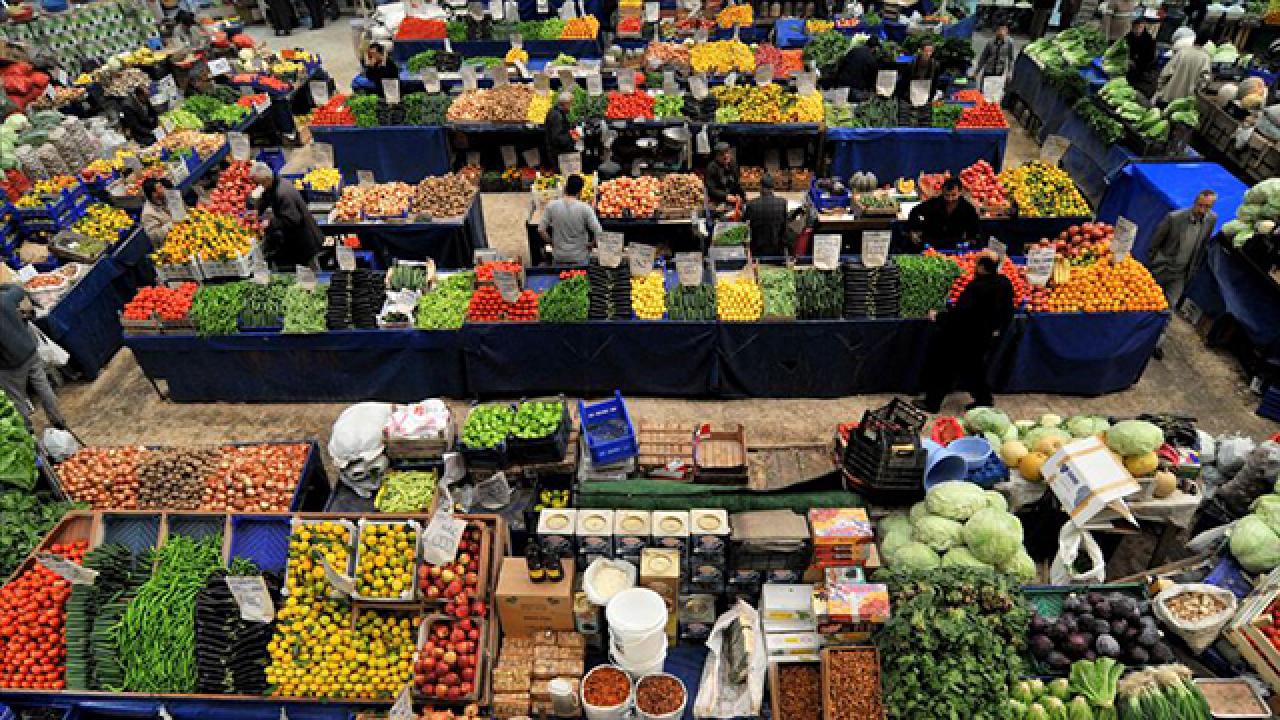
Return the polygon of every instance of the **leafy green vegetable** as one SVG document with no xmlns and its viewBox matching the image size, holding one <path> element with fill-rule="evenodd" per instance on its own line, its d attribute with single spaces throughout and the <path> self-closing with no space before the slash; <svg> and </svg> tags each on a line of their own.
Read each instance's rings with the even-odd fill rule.
<svg viewBox="0 0 1280 720">
<path fill-rule="evenodd" d="M 938 483 L 929 489 L 925 501 L 929 513 L 960 522 L 966 521 L 977 512 L 987 507 L 987 500 L 984 489 L 972 483 L 962 481 Z"/>
<path fill-rule="evenodd" d="M 1267 572 L 1280 565 L 1280 537 L 1267 524 L 1264 519 L 1256 515 L 1246 515 L 1237 522 L 1231 532 L 1230 541 L 1231 552 L 1245 569 L 1252 573 Z"/>
<path fill-rule="evenodd" d="M 1127 420 L 1118 423 L 1107 430 L 1106 435 L 1106 441 L 1109 448 L 1123 456 L 1140 455 L 1156 451 L 1164 442 L 1164 435 L 1158 426 L 1146 421 L 1136 420 Z"/>
<path fill-rule="evenodd" d="M 24 491 L 0 491 L 0 576 L 7 577 L 66 512 L 82 505 L 54 499 L 44 494 L 30 494 Z"/>
<path fill-rule="evenodd" d="M 804 48 L 803 58 L 806 63 L 813 63 L 820 68 L 828 68 L 838 63 L 853 45 L 850 38 L 839 31 L 829 30 L 811 36 L 808 43 Z"/>
<path fill-rule="evenodd" d="M 965 523 L 962 535 L 965 544 L 976 559 L 987 564 L 998 565 L 1012 558 L 1018 550 L 1022 549 L 1023 531 L 1020 521 L 1013 515 L 1005 511 L 988 507 L 978 511 Z"/>
<path fill-rule="evenodd" d="M 35 441 L 24 419 L 6 392 L 0 392 L 0 439 L 3 439 L 3 451 L 0 451 L 0 487 L 7 486 L 29 491 L 34 488 L 37 477 Z"/>
</svg>

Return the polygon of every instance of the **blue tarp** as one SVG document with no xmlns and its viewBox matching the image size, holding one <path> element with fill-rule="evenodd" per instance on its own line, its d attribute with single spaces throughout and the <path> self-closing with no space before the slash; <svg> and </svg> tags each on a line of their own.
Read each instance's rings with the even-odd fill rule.
<svg viewBox="0 0 1280 720">
<path fill-rule="evenodd" d="M 359 237 L 362 248 L 378 254 L 386 266 L 388 259 L 421 260 L 432 258 L 440 269 L 467 268 L 473 266 L 473 249 L 488 247 L 484 224 L 481 196 L 477 193 L 468 212 L 462 218 L 437 220 L 429 223 L 381 223 L 375 224 L 353 223 L 326 223 L 319 226 L 326 235 L 354 234 Z"/>
<path fill-rule="evenodd" d="M 1214 242 L 1207 252 L 1205 261 L 1187 288 L 1186 297 L 1210 318 L 1216 319 L 1226 315 L 1232 316 L 1244 331 L 1253 345 L 1263 351 L 1266 357 L 1280 363 L 1280 293 L 1274 283 L 1253 267 L 1234 250 Z"/>
<path fill-rule="evenodd" d="M 155 277 L 154 270 L 147 256 L 151 249 L 150 241 L 142 231 L 136 230 L 113 250 L 103 255 L 59 301 L 50 313 L 36 321 L 41 330 L 69 353 L 72 368 L 89 380 L 95 379 L 122 344 L 122 331 L 118 315 L 140 287 L 151 284 Z"/>
<path fill-rule="evenodd" d="M 965 130 L 897 128 L 872 129 L 832 128 L 827 131 L 826 139 L 830 145 L 831 173 L 840 176 L 848 176 L 855 172 L 873 172 L 877 177 L 888 180 L 899 177 L 915 177 L 922 172 L 938 172 L 949 170 L 954 174 L 976 161 L 985 159 L 997 168 L 1001 167 L 1008 135 L 1008 129 L 977 129 Z"/>
<path fill-rule="evenodd" d="M 451 166 L 448 141 L 445 129 L 440 126 L 404 126 L 369 128 L 312 126 L 311 130 L 315 142 L 332 144 L 335 167 L 342 170 L 346 183 L 356 183 L 357 170 L 370 170 L 378 182 L 397 181 L 415 183 L 426 177 L 441 175 L 449 171 Z"/>
<path fill-rule="evenodd" d="M 525 39 L 522 44 L 524 49 L 533 57 L 553 58 L 563 52 L 578 59 L 601 57 L 601 47 L 597 40 L 537 40 Z M 459 53 L 464 57 L 479 57 L 484 56 L 503 57 L 510 48 L 510 42 L 506 39 L 485 41 L 460 41 L 451 43 L 454 52 Z M 400 64 L 406 63 L 414 55 L 427 50 L 444 50 L 444 40 L 396 40 L 393 47 L 393 58 Z"/>
<path fill-rule="evenodd" d="M 1217 214 L 1217 231 L 1226 222 L 1234 218 L 1247 186 L 1218 164 L 1205 161 L 1160 163 L 1156 162 L 1129 164 L 1114 178 L 1097 213 L 1099 219 L 1113 224 L 1120 215 L 1136 223 L 1138 229 L 1133 249 L 1133 256 L 1145 261 L 1151 236 L 1162 218 L 1170 211 L 1190 207 L 1201 189 L 1213 189 L 1219 194 L 1214 210 Z"/>
</svg>

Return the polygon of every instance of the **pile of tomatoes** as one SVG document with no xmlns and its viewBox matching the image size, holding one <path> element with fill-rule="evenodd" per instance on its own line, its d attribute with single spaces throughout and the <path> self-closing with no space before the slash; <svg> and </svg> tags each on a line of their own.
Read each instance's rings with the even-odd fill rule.
<svg viewBox="0 0 1280 720">
<path fill-rule="evenodd" d="M 655 102 L 653 97 L 642 91 L 637 91 L 630 93 L 612 91 L 607 94 L 606 119 L 654 119 L 653 107 Z"/>
<path fill-rule="evenodd" d="M 40 564 L 36 564 L 0 589 L 0 687 L 28 689 L 62 689 L 65 684 L 65 605 L 72 587 L 69 582 Z M 85 540 L 71 543 L 51 545 L 49 551 L 79 563 L 87 549 Z"/>
<path fill-rule="evenodd" d="M 484 262 L 475 268 L 475 280 L 479 283 L 493 283 L 495 271 L 505 271 L 513 273 L 517 275 L 522 272 L 522 267 L 518 262 L 505 261 Z"/>
<path fill-rule="evenodd" d="M 521 322 L 538 320 L 538 297 L 535 291 L 527 289 L 522 291 L 515 302 L 507 302 L 496 287 L 492 285 L 481 285 L 475 289 L 468 306 L 466 318 L 468 322 Z"/>
<path fill-rule="evenodd" d="M 353 126 L 355 122 L 354 114 L 346 105 L 346 95 L 338 94 L 329 99 L 329 101 L 314 110 L 309 124 L 317 126 Z"/>
<path fill-rule="evenodd" d="M 142 288 L 124 308 L 122 316 L 125 320 L 142 321 L 158 318 L 167 321 L 177 321 L 185 319 L 189 313 L 193 298 L 198 288 L 196 283 L 183 283 L 176 288 L 171 288 L 162 286 Z"/>
<path fill-rule="evenodd" d="M 985 251 L 975 251 L 949 257 L 961 267 L 962 273 L 953 283 L 949 292 L 948 303 L 955 303 L 961 294 L 974 277 L 976 261 Z M 1006 257 L 1000 267 L 1000 272 L 1009 279 L 1013 287 L 1015 307 L 1021 307 L 1030 297 L 1031 288 L 1023 269 Z M 938 254 L 930 249 L 926 254 Z"/>
<path fill-rule="evenodd" d="M 1003 128 L 1008 128 L 1003 112 L 998 104 L 983 101 L 964 109 L 955 125 L 956 129 Z"/>
<path fill-rule="evenodd" d="M 959 172 L 960 182 L 974 203 L 983 209 L 1003 209 L 1008 208 L 1010 204 L 1005 192 L 992 166 L 985 160 L 980 160 Z"/>
<path fill-rule="evenodd" d="M 398 28 L 395 36 L 395 40 L 416 40 L 445 39 L 447 35 L 447 25 L 443 20 L 431 19 L 409 16 L 404 18 Z"/>
</svg>

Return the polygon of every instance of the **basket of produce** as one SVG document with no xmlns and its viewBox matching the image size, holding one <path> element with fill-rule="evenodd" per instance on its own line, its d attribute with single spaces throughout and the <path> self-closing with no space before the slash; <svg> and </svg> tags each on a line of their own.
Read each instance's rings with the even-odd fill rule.
<svg viewBox="0 0 1280 720">
<path fill-rule="evenodd" d="M 459 438 L 458 446 L 467 462 L 468 468 L 499 469 L 508 466 L 507 441 L 515 415 L 515 410 L 509 403 L 473 404 L 468 414 Z"/>
<path fill-rule="evenodd" d="M 884 190 L 860 193 L 854 196 L 853 202 L 857 209 L 859 215 L 870 217 L 897 217 L 899 210 L 899 205 L 889 192 Z"/>
<path fill-rule="evenodd" d="M 485 620 L 485 603 L 477 601 L 473 605 L 482 612 L 474 613 L 468 608 L 463 615 L 432 615 L 424 618 L 419 629 L 418 647 L 413 660 L 414 673 L 413 694 L 435 705 L 446 706 L 459 706 L 481 702 L 486 695 L 484 689 L 489 683 L 489 663 L 493 653 L 490 623 Z"/>
<path fill-rule="evenodd" d="M 326 564 L 339 575 L 349 575 L 354 565 L 354 550 L 357 538 L 357 529 L 354 523 L 346 519 L 326 520 L 313 520 L 294 517 L 290 522 L 291 532 L 288 551 L 288 557 L 300 559 L 298 563 L 291 561 L 288 566 L 281 594 L 287 596 L 316 596 L 337 599 L 345 596 L 329 583 L 327 572 L 318 579 L 312 574 L 314 567 Z M 318 558 L 324 558 L 323 564 Z"/>
<path fill-rule="evenodd" d="M 562 461 L 567 451 L 571 420 L 567 404 L 562 396 L 557 398 L 542 398 L 522 400 L 517 407 L 507 442 L 508 458 L 511 463 L 522 464 L 552 463 Z"/>
<path fill-rule="evenodd" d="M 712 236 L 711 246 L 722 247 L 743 246 L 749 244 L 750 235 L 748 224 L 740 222 L 720 222 L 715 225 Z"/>
<path fill-rule="evenodd" d="M 412 601 L 417 593 L 416 551 L 421 537 L 422 527 L 415 520 L 387 521 L 361 519 L 358 523 L 359 536 L 355 560 L 355 599 L 379 603 Z"/>
<path fill-rule="evenodd" d="M 430 514 L 434 511 L 437 496 L 438 472 L 433 470 L 392 470 L 385 475 L 377 492 L 374 497 L 374 506 L 379 512 L 390 513 L 417 513 Z M 421 588 L 421 576 L 418 587 Z"/>
<path fill-rule="evenodd" d="M 67 229 L 59 232 L 50 243 L 50 251 L 61 260 L 91 264 L 107 249 L 107 243 L 95 238 Z"/>
<path fill-rule="evenodd" d="M 383 435 L 386 455 L 390 460 L 431 459 L 440 458 L 452 448 L 456 430 L 453 417 L 447 405 L 438 399 L 430 399 L 419 403 L 395 406 L 383 430 Z"/>
<path fill-rule="evenodd" d="M 435 283 L 436 271 L 434 260 L 429 258 L 424 261 L 408 261 L 398 260 L 386 274 L 386 284 L 389 291 L 404 291 L 423 292 L 433 287 Z"/>
<path fill-rule="evenodd" d="M 1073 660 L 1092 650 L 1099 656 L 1112 657 L 1130 667 L 1173 662 L 1173 654 L 1163 637 L 1146 597 L 1145 586 L 1141 583 L 1058 586 L 1031 585 L 1024 588 L 1024 595 L 1034 611 L 1029 629 L 1028 650 L 1038 669 L 1046 674 L 1060 675 L 1068 673 Z"/>
<path fill-rule="evenodd" d="M 293 281 L 292 276 L 274 275 L 265 283 L 250 282 L 246 284 L 243 292 L 241 306 L 237 319 L 237 327 L 242 332 L 278 332 L 282 330 L 285 310 L 284 303 L 285 293 Z"/>
<path fill-rule="evenodd" d="M 847 210 L 850 206 L 851 196 L 848 187 L 837 178 L 822 178 L 813 181 L 809 189 L 808 198 L 812 206 L 821 213 L 828 213 Z"/>
</svg>

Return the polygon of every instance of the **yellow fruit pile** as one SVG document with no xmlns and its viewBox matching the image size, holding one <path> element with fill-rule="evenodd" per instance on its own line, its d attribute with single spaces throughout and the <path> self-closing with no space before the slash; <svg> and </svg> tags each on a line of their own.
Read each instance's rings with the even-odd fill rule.
<svg viewBox="0 0 1280 720">
<path fill-rule="evenodd" d="M 523 49 L 512 47 L 505 53 L 504 61 L 506 64 L 513 65 L 517 62 L 519 62 L 527 64 L 529 60 L 529 53 Z"/>
<path fill-rule="evenodd" d="M 329 167 L 321 167 L 310 169 L 296 185 L 300 188 L 304 186 L 317 191 L 333 191 L 341 183 L 341 173 L 338 169 Z"/>
<path fill-rule="evenodd" d="M 717 279 L 716 286 L 717 317 L 722 321 L 748 322 L 759 320 L 763 310 L 763 295 L 758 285 L 753 279 L 746 277 L 739 277 L 732 279 Z"/>
<path fill-rule="evenodd" d="M 246 225 L 240 218 L 199 208 L 190 209 L 186 219 L 174 225 L 165 239 L 163 246 L 153 254 L 153 260 L 160 265 L 186 264 L 193 256 L 205 261 L 228 261 L 249 252 L 257 238 L 255 230 Z"/>
<path fill-rule="evenodd" d="M 795 102 L 789 111 L 787 118 L 788 122 L 805 123 L 821 123 L 824 119 L 824 107 L 822 93 L 816 92 L 806 96 L 796 96 Z"/>
<path fill-rule="evenodd" d="M 1091 211 L 1069 175 L 1061 169 L 1037 160 L 1025 163 L 1019 167 L 1006 169 L 998 175 L 1000 183 L 1016 203 L 1020 215 L 1028 217 L 1065 217 L 1090 215 Z"/>
<path fill-rule="evenodd" d="M 85 216 L 75 222 L 72 227 L 73 231 L 108 244 L 116 242 L 119 238 L 119 232 L 133 226 L 133 220 L 124 210 L 101 203 L 94 203 L 87 207 Z"/>
<path fill-rule="evenodd" d="M 661 320 L 666 312 L 665 298 L 664 273 L 657 269 L 639 279 L 633 279 L 631 286 L 631 295 L 632 307 L 637 318 L 647 320 Z"/>
<path fill-rule="evenodd" d="M 566 21 L 559 39 L 596 39 L 599 29 L 599 20 L 593 15 L 586 15 L 572 18 Z"/>
<path fill-rule="evenodd" d="M 381 599 L 411 599 L 415 558 L 416 536 L 414 528 L 406 523 L 372 522 L 361 526 L 356 576 L 358 594 L 363 597 Z"/>
<path fill-rule="evenodd" d="M 722 86 L 712 89 L 719 108 L 736 108 L 740 123 L 782 123 L 786 117 L 783 107 L 787 97 L 781 86 L 772 84 L 762 87 L 751 85 L 741 85 L 733 87 Z M 821 118 L 821 106 L 818 114 Z"/>
<path fill-rule="evenodd" d="M 733 27 L 735 24 L 744 27 L 750 27 L 754 24 L 753 9 L 752 5 L 743 3 L 745 4 L 731 5 L 721 10 L 717 16 L 717 23 L 720 28 L 728 29 Z"/>
<path fill-rule="evenodd" d="M 547 115 L 552 105 L 552 96 L 549 92 L 544 94 L 535 94 L 532 98 L 530 102 L 527 114 L 527 120 L 532 123 L 539 124 L 544 123 Z"/>
<path fill-rule="evenodd" d="M 752 72 L 755 68 L 754 54 L 746 44 L 735 40 L 726 40 L 695 44 L 690 52 L 690 63 L 695 73 L 704 73 L 709 72 L 725 74 L 732 72 Z"/>
<path fill-rule="evenodd" d="M 308 596 L 327 597 L 331 590 L 318 557 L 323 556 L 338 573 L 346 573 L 349 568 L 351 533 L 349 526 L 336 522 L 322 522 L 299 525 L 290 539 L 288 550 L 289 561 L 285 588 L 288 595 L 296 597 Z"/>
<path fill-rule="evenodd" d="M 805 32 L 809 35 L 813 35 L 828 31 L 834 28 L 834 22 L 826 20 L 816 19 L 807 19 L 805 25 Z"/>
</svg>

